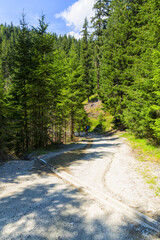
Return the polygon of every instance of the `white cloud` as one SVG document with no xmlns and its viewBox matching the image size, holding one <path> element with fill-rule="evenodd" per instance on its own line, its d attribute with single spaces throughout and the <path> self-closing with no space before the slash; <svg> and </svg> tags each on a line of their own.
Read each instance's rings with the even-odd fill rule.
<svg viewBox="0 0 160 240">
<path fill-rule="evenodd" d="M 82 37 L 80 33 L 72 31 L 67 34 L 68 35 L 73 36 L 77 39 L 80 39 Z"/>
<path fill-rule="evenodd" d="M 73 28 L 74 32 L 71 32 L 73 36 L 73 34 L 77 34 L 82 30 L 83 22 L 84 24 L 84 20 L 87 16 L 87 18 L 90 23 L 90 18 L 93 17 L 94 13 L 93 10 L 94 0 L 79 0 L 76 2 L 71 6 L 66 9 L 62 12 L 58 14 L 55 15 L 56 18 L 63 18 L 65 21 L 67 26 Z"/>
</svg>

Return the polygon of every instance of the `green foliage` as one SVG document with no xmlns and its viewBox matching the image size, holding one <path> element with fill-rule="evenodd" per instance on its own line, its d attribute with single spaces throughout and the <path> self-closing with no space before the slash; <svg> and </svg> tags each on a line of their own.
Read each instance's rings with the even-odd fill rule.
<svg viewBox="0 0 160 240">
<path fill-rule="evenodd" d="M 109 5 L 110 0 L 96 0 L 93 8 L 95 12 L 95 14 L 91 21 L 92 23 L 92 27 L 94 28 L 94 32 L 93 34 L 95 37 L 94 42 L 95 54 L 94 52 L 95 62 L 96 75 L 97 83 L 97 89 L 99 89 L 100 85 L 100 70 L 102 53 L 103 39 L 103 35 L 105 28 L 106 30 L 109 14 L 110 10 Z"/>
<path fill-rule="evenodd" d="M 112 1 L 110 8 L 110 17 L 108 21 L 108 26 L 105 32 L 104 39 L 104 43 L 102 59 L 100 89 L 100 95 L 103 101 L 111 113 L 115 118 L 115 123 L 118 124 L 123 121 L 122 114 L 125 107 L 124 96 L 127 94 L 128 88 L 133 82 L 133 78 L 131 74 L 132 58 L 133 53 L 130 47 L 130 42 L 132 39 L 132 32 L 131 30 L 134 25 L 133 22 L 133 17 L 135 17 L 131 15 L 132 8 L 128 10 L 125 6 L 125 1 L 121 2 L 117 1 Z"/>
<path fill-rule="evenodd" d="M 98 38 L 103 35 L 103 30 L 106 29 L 107 25 L 107 19 L 110 13 L 109 11 L 110 9 L 110 4 L 109 6 L 110 1 L 108 0 L 96 0 L 94 4 L 93 8 L 95 11 L 95 15 L 92 19 L 92 21 L 93 27 L 95 31 L 94 33 Z"/>
<path fill-rule="evenodd" d="M 3 134 L 3 130 L 4 126 L 3 127 L 4 122 L 3 117 L 4 119 L 4 92 L 2 80 L 2 71 L 1 60 L 0 63 L 0 147 L 1 145 L 0 149 L 2 149 L 3 143 L 3 136 L 4 138 Z"/>
<path fill-rule="evenodd" d="M 113 117 L 107 112 L 105 110 L 102 105 L 101 101 L 96 101 L 92 103 L 84 103 L 86 106 L 86 111 L 88 116 L 89 122 L 87 123 L 90 127 L 89 131 L 102 132 L 108 131 L 112 129 L 112 123 Z M 93 97 L 93 100 L 96 95 L 95 96 L 94 94 L 91 98 Z"/>
<path fill-rule="evenodd" d="M 44 148 L 55 143 L 70 141 L 74 141 L 74 131 L 83 128 L 87 118 L 82 102 L 85 100 L 85 91 L 83 79 L 82 67 L 80 63 L 80 42 L 69 36 L 58 37 L 54 34 L 47 33 L 48 24 L 46 24 L 44 15 L 39 21 L 39 26 L 36 28 L 29 29 L 25 20 L 25 14 L 23 14 L 20 23 L 20 27 L 0 26 L 0 92 L 1 96 L 0 103 L 0 139 L 2 148 L 2 139 L 7 149 L 15 151 L 18 156 L 23 152 L 35 149 Z M 70 137 L 66 136 L 68 131 L 70 131 Z"/>
<path fill-rule="evenodd" d="M 82 102 L 84 101 L 85 97 L 85 89 L 84 87 L 85 83 L 83 82 L 82 75 L 82 69 L 80 64 L 78 55 L 76 50 L 76 46 L 74 42 L 72 42 L 72 45 L 69 54 L 69 59 L 67 67 L 66 86 L 63 93 L 67 98 L 65 96 L 64 100 L 63 104 L 64 104 L 68 112 L 68 115 L 70 115 L 70 123 L 71 141 L 75 140 L 74 139 L 74 135 L 75 125 L 80 116 L 79 114 L 82 113 L 82 119 L 84 115 L 84 110 Z"/>
<path fill-rule="evenodd" d="M 129 89 L 127 100 L 127 104 L 128 112 L 131 106 L 132 119 L 136 118 L 135 122 L 134 129 L 132 127 L 129 122 L 125 125 L 131 129 L 138 135 L 142 137 L 146 137 L 154 139 L 154 141 L 159 142 L 159 138 L 158 119 L 159 118 L 158 111 L 159 105 L 158 94 L 158 85 L 155 85 L 156 77 L 158 66 L 158 60 L 159 24 L 159 12 L 157 4 L 153 1 L 147 1 L 149 2 L 142 1 L 141 6 L 139 3 L 139 12 L 137 15 L 139 25 L 137 24 L 134 29 L 134 35 L 136 32 L 136 38 L 134 42 L 136 46 L 135 50 L 134 61 L 132 67 L 134 74 L 134 82 L 132 88 Z M 124 114 L 124 120 L 126 121 L 128 114 Z M 133 110 L 133 106 L 135 105 Z"/>
<path fill-rule="evenodd" d="M 117 0 L 96 0 L 94 5 L 95 15 L 92 19 L 93 35 L 89 35 L 87 18 L 84 22 L 81 40 L 77 40 L 73 37 L 65 35 L 59 36 L 47 32 L 48 24 L 45 23 L 45 16 L 41 17 L 38 27 L 29 29 L 26 23 L 24 13 L 19 28 L 12 25 L 0 25 L 0 137 L 1 145 L 15 151 L 18 154 L 29 149 L 43 148 L 55 142 L 61 142 L 74 141 L 74 131 L 81 131 L 86 124 L 92 125 L 90 129 L 99 128 L 102 132 L 110 129 L 112 120 L 119 127 L 127 128 L 141 138 L 145 137 L 159 144 L 160 140 L 160 72 L 159 68 L 160 62 L 160 2 L 152 0 L 123 1 Z M 95 98 L 101 98 L 105 110 L 103 114 L 99 108 L 90 111 L 89 119 L 85 113 L 83 104 L 86 98 L 94 103 L 93 95 L 96 91 Z M 108 110 L 114 118 L 107 115 Z M 95 112 L 101 113 L 96 116 Z M 69 131 L 70 136 L 66 136 Z"/>
<path fill-rule="evenodd" d="M 89 101 L 89 97 L 93 94 L 93 89 L 95 88 L 94 84 L 94 80 L 93 63 L 93 58 L 92 56 L 91 45 L 88 30 L 88 22 L 86 17 L 85 19 L 82 32 L 83 34 L 81 44 L 81 55 L 82 71 L 82 76 L 85 88 L 86 94 L 86 95 Z"/>
<path fill-rule="evenodd" d="M 123 126 L 128 128 L 138 136 L 143 137 L 152 138 L 155 142 L 160 142 L 159 113 L 160 108 L 159 93 L 159 46 L 158 44 L 160 39 L 159 30 L 159 3 L 152 0 L 146 1 L 125 1 L 113 0 L 110 5 L 109 17 L 106 30 L 103 33 L 103 39 L 104 43 L 102 49 L 102 56 L 100 73 L 100 89 L 99 94 L 106 107 L 114 117 L 114 123 L 119 126 Z"/>
<path fill-rule="evenodd" d="M 12 100 L 10 103 L 13 110 L 12 116 L 14 123 L 14 129 L 15 149 L 17 154 L 18 154 L 23 151 L 28 149 L 29 140 L 28 117 L 28 101 L 29 97 L 28 92 L 28 87 L 30 79 L 31 71 L 31 40 L 28 28 L 25 20 L 25 16 L 23 13 L 22 18 L 22 19 L 20 23 L 21 28 L 17 38 L 15 42 L 14 49 L 14 55 L 13 64 L 11 70 L 13 81 L 10 95 L 11 93 Z"/>
</svg>

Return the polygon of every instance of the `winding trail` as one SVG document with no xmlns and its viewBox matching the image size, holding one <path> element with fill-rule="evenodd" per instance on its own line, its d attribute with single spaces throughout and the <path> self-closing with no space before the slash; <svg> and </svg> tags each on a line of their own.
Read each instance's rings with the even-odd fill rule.
<svg viewBox="0 0 160 240">
<path fill-rule="evenodd" d="M 135 204 L 134 207 L 139 210 L 141 206 L 142 212 L 147 210 L 148 204 L 144 204 L 143 210 L 141 204 L 142 196 L 136 200 L 139 193 L 139 183 L 142 179 L 133 167 L 135 159 L 131 157 L 130 150 L 126 144 L 116 136 L 108 136 L 91 135 L 88 139 L 89 143 L 86 148 L 86 143 L 78 144 L 78 150 L 75 145 L 71 151 L 62 151 L 43 156 L 44 160 L 47 160 L 48 164 L 54 166 L 57 173 L 72 175 L 74 184 L 58 177 L 54 174 L 44 165 L 37 161 L 21 161 L 9 162 L 0 167 L 0 240 L 56 240 L 60 239 L 67 240 L 119 240 L 160 239 L 154 231 L 135 222 L 126 216 L 123 211 L 118 211 L 109 204 L 105 204 L 98 200 L 97 196 L 88 191 L 84 191 L 83 187 L 76 185 L 74 179 L 78 179 L 80 183 L 84 183 L 92 188 L 98 193 L 108 194 L 114 198 L 130 205 Z M 156 211 L 159 199 L 152 195 L 152 191 L 148 190 L 146 184 L 141 182 L 141 186 L 146 188 L 146 200 L 150 193 L 150 198 L 147 202 L 152 202 L 153 197 Z M 136 189 L 132 197 L 128 197 L 127 194 L 133 192 L 132 188 Z M 137 175 L 137 181 L 134 180 Z M 131 199 L 135 195 L 134 200 Z"/>
<path fill-rule="evenodd" d="M 62 170 L 67 172 L 74 176 L 80 181 L 98 190 L 108 194 L 114 198 L 124 203 L 149 216 L 160 220 L 160 197 L 156 196 L 154 190 L 149 188 L 141 174 L 137 170 L 139 167 L 140 163 L 134 158 L 130 148 L 124 141 L 123 139 L 115 135 L 111 136 L 94 135 L 92 134 L 89 139 L 91 144 L 89 148 L 84 149 L 80 150 L 76 150 L 62 154 L 58 157 L 51 158 L 48 162 L 59 170 Z M 160 174 L 160 167 L 159 172 Z"/>
</svg>

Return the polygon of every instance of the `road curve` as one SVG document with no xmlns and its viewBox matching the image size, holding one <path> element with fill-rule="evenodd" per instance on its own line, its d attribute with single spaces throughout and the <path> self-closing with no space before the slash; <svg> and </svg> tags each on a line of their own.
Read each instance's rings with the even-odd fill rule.
<svg viewBox="0 0 160 240">
<path fill-rule="evenodd" d="M 155 232 L 136 223 L 131 220 L 121 212 L 119 212 L 109 205 L 105 206 L 92 195 L 86 192 L 80 187 L 76 187 L 65 180 L 50 172 L 48 168 L 43 165 L 33 161 L 29 162 L 23 161 L 17 161 L 13 162 L 9 162 L 0 167 L 0 240 L 56 240 L 60 239 L 67 240 L 95 240 L 102 239 L 106 240 L 149 239 L 159 239 Z M 60 161 L 56 163 L 57 171 L 62 172 L 66 171 L 81 181 L 93 186 L 100 191 L 104 191 L 108 187 L 104 183 L 106 180 L 103 173 L 110 170 L 114 159 L 114 155 L 113 139 L 108 142 L 102 136 L 101 139 L 97 137 L 92 142 L 92 147 L 76 152 L 66 152 L 62 154 Z M 99 166 L 103 164 L 103 158 L 108 160 L 103 171 Z M 117 141 L 116 146 L 117 151 L 120 146 Z M 63 160 L 64 154 L 67 159 Z M 97 175 L 103 177 L 96 178 Z"/>
</svg>

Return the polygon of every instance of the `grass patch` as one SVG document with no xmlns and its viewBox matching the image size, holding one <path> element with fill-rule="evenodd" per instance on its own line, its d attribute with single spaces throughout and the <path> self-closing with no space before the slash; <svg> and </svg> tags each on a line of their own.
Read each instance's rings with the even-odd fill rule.
<svg viewBox="0 0 160 240">
<path fill-rule="evenodd" d="M 158 178 L 156 177 L 152 177 L 148 179 L 147 182 L 148 183 L 154 185 L 158 184 L 157 183 L 156 179 Z"/>
<path fill-rule="evenodd" d="M 139 160 L 142 161 L 152 161 L 156 162 L 160 164 L 160 147 L 158 146 L 156 146 L 148 141 L 147 139 L 141 139 L 137 138 L 133 135 L 128 133 L 123 133 L 125 134 L 121 134 L 121 137 L 124 137 L 128 139 L 132 147 L 132 149 L 134 149 L 136 154 L 137 154 Z"/>
<path fill-rule="evenodd" d="M 160 196 L 160 187 L 157 187 L 156 190 L 155 194 L 157 195 L 155 196 Z"/>
</svg>

